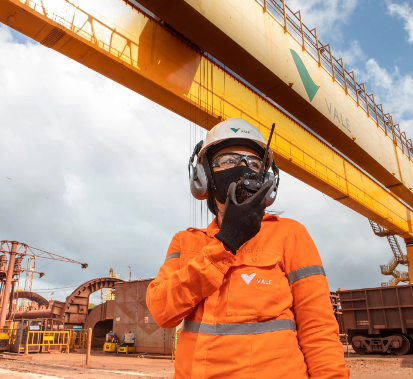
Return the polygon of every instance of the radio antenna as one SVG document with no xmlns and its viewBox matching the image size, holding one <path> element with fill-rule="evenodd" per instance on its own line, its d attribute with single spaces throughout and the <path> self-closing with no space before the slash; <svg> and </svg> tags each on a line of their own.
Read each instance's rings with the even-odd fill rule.
<svg viewBox="0 0 413 379">
<path fill-rule="evenodd" d="M 275 123 L 273 123 L 272 126 L 269 137 L 264 156 L 263 161 L 263 165 L 262 165 L 258 174 L 257 179 L 258 182 L 262 182 L 263 174 L 264 174 L 264 170 L 266 166 L 266 162 L 269 150 L 270 144 L 273 134 L 275 127 Z M 269 164 L 268 168 L 270 166 Z"/>
</svg>

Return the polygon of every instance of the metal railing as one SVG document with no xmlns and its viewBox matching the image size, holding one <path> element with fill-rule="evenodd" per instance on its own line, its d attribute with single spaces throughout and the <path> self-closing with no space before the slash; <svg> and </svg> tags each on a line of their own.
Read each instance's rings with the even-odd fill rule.
<svg viewBox="0 0 413 379">
<path fill-rule="evenodd" d="M 382 282 L 381 285 L 382 287 L 395 286 L 400 282 L 408 282 L 409 280 L 408 272 L 403 272 L 396 270 L 395 269 L 392 273 L 393 276 L 392 277 L 388 282 Z"/>
<path fill-rule="evenodd" d="M 411 139 L 407 139 L 405 133 L 400 131 L 399 125 L 393 123 L 393 118 L 389 113 L 385 113 L 381 104 L 375 104 L 374 94 L 367 94 L 364 83 L 358 84 L 355 78 L 355 75 L 353 71 L 348 72 L 344 67 L 343 58 L 337 59 L 332 55 L 330 44 L 323 45 L 318 38 L 316 28 L 310 30 L 307 26 L 303 24 L 300 11 L 295 13 L 285 4 L 285 0 L 254 0 L 263 7 L 263 10 L 272 16 L 284 29 L 284 33 L 288 33 L 302 46 L 302 50 L 307 52 L 314 59 L 318 62 L 318 66 L 323 68 L 343 89 L 367 114 L 370 117 L 376 122 L 377 126 L 381 127 L 387 136 L 392 139 L 410 159 L 413 160 L 413 147 Z"/>
<path fill-rule="evenodd" d="M 399 263 L 397 259 L 394 256 L 388 263 L 384 265 L 380 265 L 381 273 L 384 275 L 391 275 L 391 274 L 395 269 Z"/>
<path fill-rule="evenodd" d="M 387 238 L 390 245 L 393 253 L 397 261 L 402 264 L 407 264 L 407 256 L 402 250 L 395 236 L 393 235 L 388 235 Z"/>
<path fill-rule="evenodd" d="M 87 347 L 87 343 L 88 331 L 86 330 L 75 331 L 72 329 L 68 331 L 69 333 L 69 346 L 71 350 L 74 349 L 84 349 Z"/>
<path fill-rule="evenodd" d="M 38 346 L 43 348 L 58 347 L 65 348 L 67 354 L 69 351 L 69 344 L 70 340 L 69 335 L 69 331 L 28 331 L 27 337 L 24 348 L 24 354 L 27 355 L 29 351 L 29 346 Z"/>
<path fill-rule="evenodd" d="M 373 220 L 369 220 L 369 222 L 375 235 L 379 236 L 381 237 L 390 235 L 394 235 L 394 232 L 391 230 L 389 230 L 379 225 L 374 221 Z"/>
<path fill-rule="evenodd" d="M 397 285 L 400 281 L 408 281 L 408 272 L 402 272 L 395 270 L 399 264 L 406 265 L 408 264 L 407 256 L 402 250 L 399 244 L 394 232 L 383 227 L 379 225 L 373 220 L 369 220 L 369 222 L 375 235 L 382 237 L 386 237 L 392 250 L 394 256 L 388 263 L 384 265 L 380 265 L 380 270 L 383 275 L 392 275 L 392 278 L 387 282 L 382 282 L 381 286 L 393 286 Z"/>
</svg>

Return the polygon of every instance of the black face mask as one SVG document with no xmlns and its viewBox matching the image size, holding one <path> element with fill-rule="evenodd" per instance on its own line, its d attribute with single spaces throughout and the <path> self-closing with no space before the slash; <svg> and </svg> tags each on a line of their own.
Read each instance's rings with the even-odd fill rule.
<svg viewBox="0 0 413 379">
<path fill-rule="evenodd" d="M 220 171 L 213 171 L 214 183 L 216 188 L 219 195 L 223 201 L 222 202 L 217 198 L 220 203 L 224 203 L 225 203 L 227 196 L 228 189 L 231 183 L 236 182 L 243 176 L 247 173 L 251 174 L 256 172 L 248 167 L 243 165 Z"/>
</svg>

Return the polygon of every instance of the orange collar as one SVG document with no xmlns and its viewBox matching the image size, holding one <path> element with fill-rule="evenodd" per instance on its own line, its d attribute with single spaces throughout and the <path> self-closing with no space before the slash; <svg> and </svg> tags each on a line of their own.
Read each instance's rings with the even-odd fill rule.
<svg viewBox="0 0 413 379">
<path fill-rule="evenodd" d="M 218 233 L 219 229 L 217 221 L 217 217 L 216 216 L 208 226 L 207 228 L 201 228 L 203 229 L 197 228 L 192 228 L 194 227 L 187 228 L 187 231 L 196 230 L 196 231 L 200 231 L 207 235 L 209 237 L 214 237 L 216 233 Z M 265 214 L 262 221 L 268 221 L 273 220 L 277 221 L 279 220 L 279 216 L 275 215 Z"/>
</svg>

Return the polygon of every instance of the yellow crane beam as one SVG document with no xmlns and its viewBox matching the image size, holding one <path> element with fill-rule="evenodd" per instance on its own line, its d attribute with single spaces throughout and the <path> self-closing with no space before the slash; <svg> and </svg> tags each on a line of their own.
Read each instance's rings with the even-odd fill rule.
<svg viewBox="0 0 413 379">
<path fill-rule="evenodd" d="M 272 103 L 232 75 L 184 38 L 146 14 L 118 1 L 82 0 L 0 0 L 0 21 L 66 56 L 71 58 L 192 121 L 208 129 L 222 120 L 232 117 L 241 117 L 256 125 L 268 138 L 270 125 L 276 121 L 277 127 L 272 145 L 277 163 L 282 170 L 292 175 L 352 209 L 404 238 L 412 237 L 412 211 L 390 193 L 339 154 L 281 111 Z"/>
<path fill-rule="evenodd" d="M 316 29 L 310 30 L 304 25 L 300 13 L 291 11 L 282 0 L 138 0 L 141 4 L 239 75 L 288 111 L 407 203 L 413 207 L 413 145 L 393 122 L 392 117 L 384 112 L 381 105 L 375 104 L 374 95 L 368 95 L 363 84 L 357 83 L 353 72 L 345 71 L 343 60 L 332 57 L 330 45 L 323 45 L 318 39 Z"/>
</svg>

